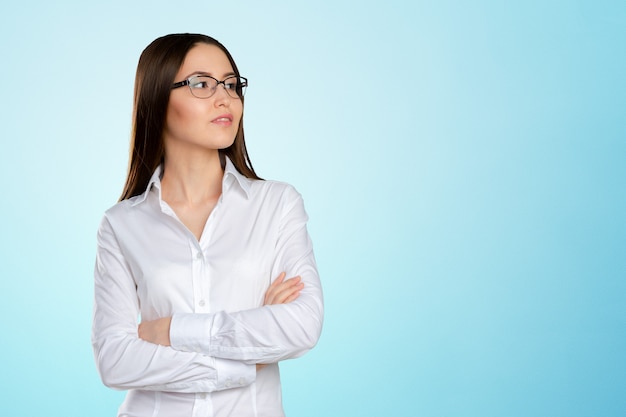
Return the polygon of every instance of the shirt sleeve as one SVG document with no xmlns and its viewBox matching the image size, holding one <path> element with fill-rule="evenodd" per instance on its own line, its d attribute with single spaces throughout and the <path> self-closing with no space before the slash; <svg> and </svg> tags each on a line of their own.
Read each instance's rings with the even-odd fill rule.
<svg viewBox="0 0 626 417">
<path fill-rule="evenodd" d="M 170 329 L 170 341 L 174 349 L 186 352 L 200 352 L 218 358 L 243 361 L 247 363 L 272 363 L 302 355 L 315 346 L 320 336 L 323 322 L 323 296 L 312 245 L 306 226 L 308 219 L 301 196 L 294 188 L 288 186 L 283 199 L 278 236 L 272 270 L 273 277 L 277 277 L 284 270 L 288 277 L 301 276 L 304 287 L 299 297 L 289 304 L 271 305 L 238 312 L 221 312 L 208 314 L 186 313 L 174 313 Z"/>
<path fill-rule="evenodd" d="M 256 366 L 234 360 L 212 357 L 206 353 L 192 352 L 182 352 L 169 347 L 161 346 L 139 339 L 137 331 L 139 312 L 139 304 L 135 282 L 128 264 L 123 255 L 111 224 L 105 216 L 99 228 L 95 271 L 94 292 L 94 305 L 92 329 L 92 344 L 97 368 L 104 384 L 115 389 L 137 389 L 180 392 L 211 392 L 248 385 L 256 379 Z"/>
</svg>

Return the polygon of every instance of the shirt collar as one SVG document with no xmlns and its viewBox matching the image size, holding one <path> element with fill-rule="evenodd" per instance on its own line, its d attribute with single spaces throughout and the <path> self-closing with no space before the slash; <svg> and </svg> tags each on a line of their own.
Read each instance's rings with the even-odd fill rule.
<svg viewBox="0 0 626 417">
<path fill-rule="evenodd" d="M 222 184 L 222 192 L 223 194 L 229 191 L 234 183 L 238 184 L 239 188 L 244 192 L 246 198 L 249 198 L 251 184 L 251 180 L 240 173 L 228 157 L 224 157 L 226 162 Z M 163 166 L 161 163 L 155 170 L 148 183 L 145 192 L 138 196 L 132 204 L 133 207 L 145 201 L 153 186 L 157 189 L 159 196 L 159 201 L 161 198 L 161 186 L 160 182 L 163 170 Z"/>
<path fill-rule="evenodd" d="M 247 199 L 249 198 L 251 185 L 252 180 L 246 177 L 239 172 L 229 158 L 225 156 L 226 163 L 223 180 L 222 187 L 222 193 L 226 192 L 235 181 L 239 186 L 244 193 Z M 229 179 L 234 177 L 234 181 Z"/>
</svg>

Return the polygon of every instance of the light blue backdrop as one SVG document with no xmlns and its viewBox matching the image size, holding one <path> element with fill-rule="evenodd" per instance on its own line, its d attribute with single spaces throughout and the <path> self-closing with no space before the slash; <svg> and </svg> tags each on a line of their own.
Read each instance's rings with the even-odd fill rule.
<svg viewBox="0 0 626 417">
<path fill-rule="evenodd" d="M 309 355 L 283 365 L 285 407 L 290 417 L 349 416 L 625 416 L 626 407 L 626 1 L 364 1 L 268 2 L 144 1 L 11 1 L 0 5 L 1 152 L 0 326 L 0 416 L 114 416 L 123 395 L 102 386 L 91 358 L 90 331 L 95 233 L 103 211 L 115 202 L 121 191 L 126 169 L 134 71 L 140 52 L 154 37 L 173 32 L 203 32 L 217 37 L 230 49 L 251 85 L 246 100 L 246 130 L 251 157 L 260 175 L 293 183 L 304 196 L 326 296 L 327 315 L 322 340 Z"/>
</svg>

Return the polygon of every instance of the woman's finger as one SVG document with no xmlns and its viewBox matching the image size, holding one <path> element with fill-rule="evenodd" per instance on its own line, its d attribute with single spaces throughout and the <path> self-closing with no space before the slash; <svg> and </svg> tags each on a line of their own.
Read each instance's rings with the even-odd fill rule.
<svg viewBox="0 0 626 417">
<path fill-rule="evenodd" d="M 286 274 L 285 272 L 281 272 L 279 276 L 273 281 L 265 294 L 264 301 L 264 305 L 274 304 L 273 303 L 273 298 L 277 288 L 282 284 Z"/>
<path fill-rule="evenodd" d="M 270 286 L 265 294 L 264 305 L 277 304 L 281 304 L 293 301 L 299 296 L 299 293 L 304 286 L 301 282 L 301 277 L 297 276 L 286 280 L 284 278 L 286 274 L 283 271 L 279 276 Z"/>
<path fill-rule="evenodd" d="M 283 304 L 292 301 L 297 298 L 304 285 L 301 281 L 301 277 L 295 277 L 286 281 L 279 287 L 275 290 L 273 297 L 273 304 Z"/>
</svg>

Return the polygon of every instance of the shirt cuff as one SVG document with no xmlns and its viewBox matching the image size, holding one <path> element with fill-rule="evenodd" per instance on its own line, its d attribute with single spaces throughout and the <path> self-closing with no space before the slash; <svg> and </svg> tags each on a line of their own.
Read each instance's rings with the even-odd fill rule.
<svg viewBox="0 0 626 417">
<path fill-rule="evenodd" d="M 208 354 L 210 346 L 210 316 L 190 313 L 175 313 L 172 317 L 170 328 L 170 344 L 173 349 L 181 351 L 192 352 L 198 352 Z"/>
<path fill-rule="evenodd" d="M 216 388 L 218 391 L 227 389 L 243 387 L 251 384 L 256 378 L 256 365 L 249 365 L 239 361 L 215 358 L 215 367 L 217 374 Z"/>
</svg>

